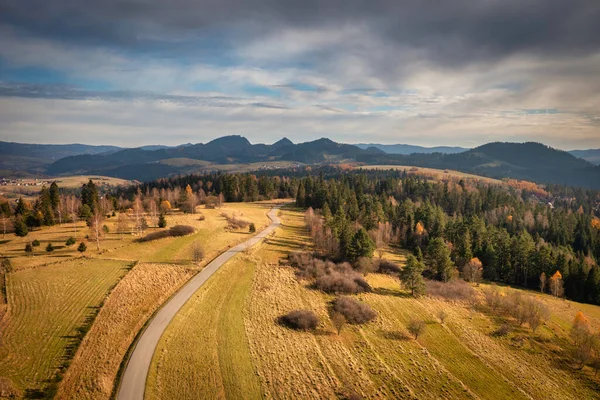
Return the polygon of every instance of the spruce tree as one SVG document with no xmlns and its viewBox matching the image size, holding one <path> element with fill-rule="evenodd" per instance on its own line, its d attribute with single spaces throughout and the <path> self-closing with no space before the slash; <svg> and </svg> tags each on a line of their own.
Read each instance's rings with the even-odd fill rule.
<svg viewBox="0 0 600 400">
<path fill-rule="evenodd" d="M 17 217 L 14 223 L 14 227 L 15 235 L 20 237 L 24 237 L 27 236 L 28 232 L 28 228 L 26 224 L 24 222 L 22 217 Z"/>
<path fill-rule="evenodd" d="M 422 262 L 418 261 L 416 257 L 410 254 L 407 258 L 407 263 L 402 270 L 400 274 L 400 277 L 404 284 L 411 292 L 412 296 L 417 296 L 423 294 L 425 291 L 425 283 L 422 274 L 425 268 L 424 264 Z"/>
<path fill-rule="evenodd" d="M 164 228 L 167 226 L 167 222 L 164 213 L 161 213 L 159 216 L 158 223 L 158 227 L 160 228 Z"/>
</svg>

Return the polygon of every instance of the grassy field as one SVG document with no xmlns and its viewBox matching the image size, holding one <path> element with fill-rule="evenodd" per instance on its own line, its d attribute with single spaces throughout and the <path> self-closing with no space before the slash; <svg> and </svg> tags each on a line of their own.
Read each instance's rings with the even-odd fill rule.
<svg viewBox="0 0 600 400">
<path fill-rule="evenodd" d="M 268 224 L 267 212 L 274 203 L 230 203 L 219 209 L 205 209 L 199 206 L 197 214 L 174 213 L 167 216 L 168 225 L 184 224 L 196 227 L 196 233 L 184 237 L 163 239 L 139 244 L 131 234 L 121 235 L 116 233 L 116 217 L 104 220 L 110 231 L 101 242 L 101 252 L 96 251 L 94 244 L 84 238 L 90 232 L 83 222 L 77 224 L 77 242 L 87 242 L 88 250 L 83 258 L 76 250 L 77 245 L 67 247 L 63 245 L 69 236 L 75 236 L 73 224 L 41 228 L 31 232 L 24 239 L 8 234 L 0 243 L 0 255 L 10 262 L 13 272 L 6 274 L 7 305 L 0 301 L 0 390 L 7 385 L 21 393 L 34 395 L 53 386 L 53 378 L 70 363 L 69 369 L 60 385 L 59 398 L 108 398 L 121 361 L 134 337 L 150 315 L 179 287 L 203 267 L 205 263 L 229 247 L 246 239 L 251 235 L 247 229 L 229 229 L 227 220 L 221 213 L 252 221 L 259 230 Z M 204 260 L 194 263 L 191 250 L 196 242 L 204 249 Z M 24 252 L 25 244 L 37 239 L 41 243 L 30 256 Z M 88 327 L 79 330 L 99 313 L 81 345 L 77 347 Z M 52 254 L 45 251 L 47 243 L 52 243 L 56 249 Z M 140 263 L 127 274 L 128 266 Z"/>
<path fill-rule="evenodd" d="M 510 321 L 513 331 L 502 338 L 492 335 L 505 320 L 491 313 L 485 306 L 445 301 L 433 297 L 411 298 L 395 277 L 371 273 L 367 278 L 374 291 L 357 296 L 379 312 L 376 320 L 364 326 L 346 326 L 338 336 L 328 318 L 327 307 L 332 297 L 309 288 L 305 282 L 299 282 L 291 268 L 279 265 L 279 260 L 290 251 L 310 248 L 300 212 L 285 210 L 283 214 L 283 226 L 267 242 L 226 264 L 184 307 L 167 329 L 154 356 L 147 387 L 147 398 L 237 398 L 244 392 L 243 398 L 338 398 L 358 394 L 366 398 L 401 398 L 436 399 L 440 398 L 527 399 L 600 398 L 598 379 L 590 369 L 575 370 L 567 359 L 570 346 L 567 336 L 574 314 L 580 309 L 588 316 L 595 330 L 600 326 L 600 308 L 539 295 L 552 309 L 552 319 L 535 333 Z M 277 317 L 292 310 L 301 308 L 314 310 L 322 321 L 315 332 L 296 332 L 275 324 Z M 412 317 L 426 320 L 426 332 L 415 341 L 409 334 L 406 325 Z M 390 248 L 383 256 L 402 260 L 402 255 Z M 436 315 L 440 309 L 447 310 L 448 316 L 442 325 Z"/>
<path fill-rule="evenodd" d="M 0 351 L 0 376 L 10 379 L 17 388 L 25 389 L 32 393 L 41 391 L 54 376 L 57 370 L 65 367 L 68 361 L 69 349 L 80 337 L 79 329 L 85 325 L 87 319 L 93 316 L 108 292 L 127 271 L 128 263 L 120 261 L 83 259 L 64 263 L 49 268 L 29 269 L 17 271 L 7 275 L 8 312 L 0 323 L 2 333 Z"/>
<path fill-rule="evenodd" d="M 269 220 L 266 214 L 274 203 L 270 202 L 261 203 L 230 203 L 219 209 L 209 209 L 201 208 L 197 214 L 175 214 L 168 217 L 169 225 L 182 224 L 195 226 L 197 233 L 186 237 L 162 239 L 156 242 L 142 243 L 130 243 L 107 253 L 110 257 L 118 259 L 135 259 L 141 261 L 117 286 L 110 295 L 90 331 L 81 345 L 60 385 L 57 397 L 67 399 L 74 398 L 109 399 L 122 360 L 137 333 L 148 319 L 164 301 L 213 258 L 231 246 L 245 240 L 251 235 L 247 230 L 229 230 L 227 221 L 221 214 L 233 215 L 255 222 L 258 231 L 267 225 Z M 200 243 L 205 252 L 205 258 L 198 264 L 192 263 L 191 250 L 194 242 Z M 200 213 L 205 216 L 204 220 L 199 219 Z"/>
<path fill-rule="evenodd" d="M 111 187 L 123 185 L 130 185 L 135 183 L 131 181 L 117 178 L 93 175 L 78 175 L 74 176 L 69 176 L 50 178 L 21 178 L 19 184 L 13 184 L 4 186 L 0 186 L 0 195 L 11 198 L 19 197 L 21 196 L 27 199 L 34 199 L 39 193 L 44 185 L 49 188 L 51 183 L 54 181 L 62 188 L 68 189 L 79 188 L 85 183 L 92 179 L 98 187 Z"/>
</svg>

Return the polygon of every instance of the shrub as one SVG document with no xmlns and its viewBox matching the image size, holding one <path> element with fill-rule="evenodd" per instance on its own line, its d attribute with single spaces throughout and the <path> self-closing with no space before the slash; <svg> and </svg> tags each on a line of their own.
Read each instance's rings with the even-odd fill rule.
<svg viewBox="0 0 600 400">
<path fill-rule="evenodd" d="M 495 330 L 492 333 L 493 336 L 502 337 L 507 336 L 512 330 L 512 328 L 507 324 L 505 323 L 503 324 Z"/>
<path fill-rule="evenodd" d="M 31 243 L 27 243 L 25 246 L 25 252 L 30 253 L 34 252 L 33 251 L 33 247 Z"/>
<path fill-rule="evenodd" d="M 426 327 L 426 325 L 425 321 L 418 319 L 411 319 L 408 324 L 407 327 L 408 331 L 417 339 L 424 331 Z"/>
<path fill-rule="evenodd" d="M 495 310 L 499 305 L 501 298 L 501 296 L 498 288 L 495 284 L 485 288 L 483 290 L 484 297 L 487 304 L 492 310 Z"/>
<path fill-rule="evenodd" d="M 282 325 L 286 326 L 289 328 L 299 330 L 312 330 L 316 328 L 319 324 L 319 320 L 317 316 L 313 311 L 307 310 L 294 310 L 289 313 L 278 318 L 278 322 Z"/>
<path fill-rule="evenodd" d="M 388 260 L 382 259 L 380 259 L 374 262 L 377 264 L 377 269 L 376 267 L 377 272 L 385 274 L 395 275 L 399 275 L 401 271 L 402 270 L 400 266 Z"/>
<path fill-rule="evenodd" d="M 448 316 L 448 314 L 445 309 L 440 309 L 437 314 L 437 315 L 439 319 L 441 324 L 444 324 L 445 321 Z"/>
<path fill-rule="evenodd" d="M 73 237 L 69 237 L 65 243 L 66 246 L 70 246 L 75 244 L 76 242 L 75 238 Z"/>
<path fill-rule="evenodd" d="M 332 313 L 338 312 L 343 315 L 350 324 L 364 324 L 376 318 L 377 314 L 369 305 L 347 296 L 343 296 L 335 299 L 332 303 Z"/>
<path fill-rule="evenodd" d="M 250 223 L 249 228 L 249 232 L 252 233 L 256 232 L 256 228 L 254 223 Z"/>
<path fill-rule="evenodd" d="M 446 300 L 457 301 L 466 301 L 468 302 L 476 300 L 476 290 L 463 280 L 456 279 L 448 282 L 432 281 L 431 280 L 426 282 L 427 292 L 430 296 L 442 298 Z"/>
<path fill-rule="evenodd" d="M 110 231 L 109 227 L 107 225 L 103 225 L 102 228 L 103 232 L 105 233 L 109 233 Z"/>
<path fill-rule="evenodd" d="M 371 288 L 360 273 L 354 270 L 349 263 L 341 263 L 337 264 L 328 260 L 322 260 L 314 257 L 310 254 L 305 252 L 296 252 L 289 255 L 288 259 L 292 266 L 297 269 L 296 273 L 298 277 L 306 279 L 315 279 L 314 287 L 328 293 L 337 293 L 352 294 L 364 292 L 370 292 Z"/>
<path fill-rule="evenodd" d="M 185 236 L 189 235 L 194 233 L 195 231 L 194 227 L 186 225 L 178 225 L 171 227 L 169 230 L 170 236 L 176 237 Z"/>
<path fill-rule="evenodd" d="M 349 274 L 336 271 L 329 273 L 318 278 L 315 282 L 315 287 L 323 292 L 337 294 L 353 294 L 372 291 L 370 285 L 366 282 L 362 276 L 354 272 Z"/>
<path fill-rule="evenodd" d="M 85 243 L 83 242 L 81 242 L 78 247 L 77 250 L 78 251 L 81 253 L 85 252 L 87 249 L 87 247 Z"/>
<path fill-rule="evenodd" d="M 175 237 L 186 236 L 191 234 L 195 232 L 195 230 L 192 226 L 184 225 L 176 225 L 167 230 L 158 231 L 150 233 L 143 237 L 137 240 L 140 242 L 145 242 L 152 241 L 168 237 Z"/>
<path fill-rule="evenodd" d="M 40 241 L 36 239 L 34 240 L 33 240 L 31 244 L 32 244 L 33 247 L 39 247 L 41 243 L 40 242 Z"/>
<path fill-rule="evenodd" d="M 374 272 L 378 269 L 378 262 L 374 261 L 370 258 L 366 257 L 363 257 L 359 258 L 356 264 L 357 269 L 365 276 L 369 273 Z"/>
<path fill-rule="evenodd" d="M 238 229 L 245 228 L 249 226 L 251 222 L 241 219 L 234 215 L 232 216 L 225 213 L 221 213 L 221 216 L 225 218 L 227 220 L 229 228 L 234 229 Z"/>
<path fill-rule="evenodd" d="M 52 252 L 54 251 L 54 247 L 53 247 L 52 243 L 48 243 L 48 245 L 47 245 L 45 250 L 47 251 L 45 252 Z"/>
<path fill-rule="evenodd" d="M 204 214 L 200 213 L 198 217 L 199 222 L 200 221 L 204 221 L 206 218 Z"/>
</svg>

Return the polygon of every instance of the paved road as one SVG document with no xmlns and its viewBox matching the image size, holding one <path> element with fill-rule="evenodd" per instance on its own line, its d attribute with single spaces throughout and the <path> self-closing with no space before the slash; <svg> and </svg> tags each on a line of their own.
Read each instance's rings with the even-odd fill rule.
<svg viewBox="0 0 600 400">
<path fill-rule="evenodd" d="M 268 215 L 272 222 L 268 227 L 250 239 L 224 252 L 210 263 L 198 274 L 193 278 L 166 303 L 153 318 L 139 339 L 126 366 L 117 395 L 117 400 L 143 400 L 146 381 L 152 358 L 158 343 L 167 326 L 179 310 L 187 301 L 221 266 L 235 255 L 256 244 L 276 229 L 280 224 L 280 220 L 277 216 L 278 206 L 269 211 Z"/>
</svg>

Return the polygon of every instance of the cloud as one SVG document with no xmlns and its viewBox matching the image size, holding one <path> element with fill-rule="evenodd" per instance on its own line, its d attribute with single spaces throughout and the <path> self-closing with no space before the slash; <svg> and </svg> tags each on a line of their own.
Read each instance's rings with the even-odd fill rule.
<svg viewBox="0 0 600 400">
<path fill-rule="evenodd" d="M 2 136 L 19 135 L 27 127 L 28 135 L 43 135 L 71 125 L 97 133 L 98 125 L 121 126 L 110 115 L 103 119 L 102 112 L 116 112 L 105 103 L 119 103 L 118 115 L 131 112 L 126 118 L 136 131 L 157 134 L 150 115 L 159 108 L 169 127 L 183 137 L 201 122 L 187 114 L 202 115 L 202 126 L 212 135 L 238 133 L 265 139 L 275 136 L 314 135 L 355 142 L 362 138 L 376 138 L 384 142 L 415 140 L 422 144 L 482 143 L 491 140 L 537 140 L 558 146 L 579 146 L 600 146 L 600 76 L 600 2 L 585 0 L 448 0 L 444 1 L 372 0 L 309 0 L 302 2 L 287 0 L 174 0 L 167 3 L 156 0 L 105 0 L 100 2 L 67 0 L 5 0 L 0 7 L 0 100 L 11 109 L 24 101 L 37 105 L 48 102 L 57 114 L 43 125 L 34 114 L 19 112 L 20 121 L 0 122 Z M 72 122 L 69 106 L 83 105 L 88 121 Z M 26 68 L 45 71 L 57 81 L 40 84 Z M 558 110 L 542 115 L 525 110 Z M 85 108 L 93 103 L 97 110 Z"/>
</svg>

